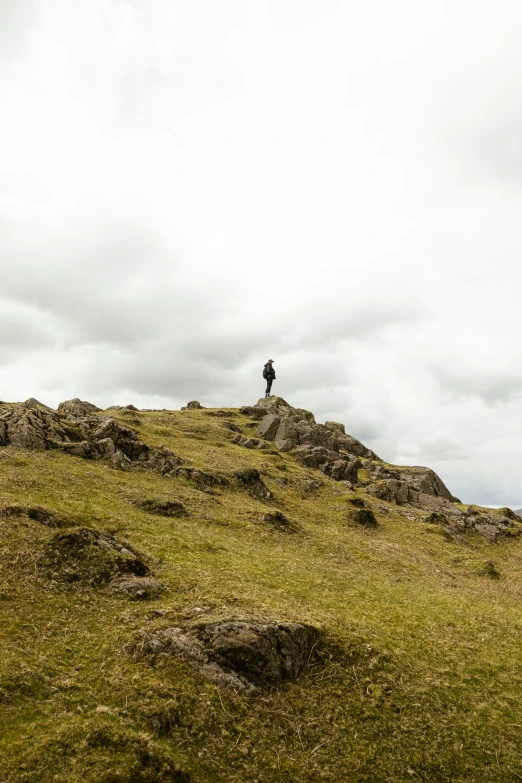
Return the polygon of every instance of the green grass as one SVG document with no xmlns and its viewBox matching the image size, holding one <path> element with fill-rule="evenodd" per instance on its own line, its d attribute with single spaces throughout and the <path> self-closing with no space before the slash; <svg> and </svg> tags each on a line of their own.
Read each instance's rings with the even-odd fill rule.
<svg viewBox="0 0 522 783">
<path fill-rule="evenodd" d="M 376 531 L 354 526 L 347 499 L 357 494 L 322 476 L 323 486 L 307 495 L 306 480 L 321 475 L 297 466 L 290 456 L 245 449 L 229 442 L 229 432 L 203 411 L 136 413 L 134 424 L 147 444 L 168 447 L 204 471 L 228 474 L 245 467 L 258 467 L 274 498 L 269 503 L 255 500 L 234 484 L 207 495 L 187 480 L 141 471 L 126 472 L 61 454 L 0 450 L 0 505 L 42 506 L 80 525 L 90 525 L 125 540 L 147 555 L 154 575 L 168 585 L 170 591 L 154 601 L 134 602 L 112 595 L 107 588 L 56 584 L 49 579 L 41 558 L 46 544 L 56 531 L 26 517 L 0 516 L 0 639 L 0 783 L 157 782 L 183 780 L 182 769 L 197 783 L 239 783 L 425 781 L 514 783 L 522 778 L 520 752 L 522 673 L 519 664 L 522 633 L 522 542 L 507 540 L 493 546 L 476 534 L 466 536 L 467 545 L 448 538 L 438 526 L 409 521 L 392 505 L 365 496 L 380 522 Z M 195 622 L 199 619 L 238 617 L 308 622 L 322 629 L 319 658 L 299 680 L 276 692 L 249 697 L 219 690 L 177 659 L 154 665 L 126 654 L 124 648 L 143 629 Z M 150 515 L 133 504 L 146 498 L 179 500 L 188 511 L 188 517 L 170 518 Z M 298 525 L 298 532 L 288 535 L 262 523 L 263 514 L 276 509 Z M 234 416 L 246 436 L 255 432 L 246 418 Z"/>
</svg>

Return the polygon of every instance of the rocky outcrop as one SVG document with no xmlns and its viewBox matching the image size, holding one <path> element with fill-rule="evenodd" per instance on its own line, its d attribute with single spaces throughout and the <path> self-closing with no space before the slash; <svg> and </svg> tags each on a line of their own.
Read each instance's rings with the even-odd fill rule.
<svg viewBox="0 0 522 783">
<path fill-rule="evenodd" d="M 203 409 L 203 407 L 199 402 L 194 400 L 187 403 L 187 405 L 182 407 L 181 410 L 202 409 Z"/>
<path fill-rule="evenodd" d="M 260 400 L 255 406 L 245 406 L 240 411 L 253 420 L 261 420 L 256 433 L 259 438 L 273 442 L 279 451 L 285 452 L 294 450 L 298 447 L 309 450 L 306 454 L 302 451 L 296 454 L 296 458 L 301 464 L 317 468 L 336 480 L 345 480 L 355 482 L 356 476 L 353 469 L 339 464 L 343 462 L 353 464 L 354 458 L 358 456 L 374 459 L 378 459 L 375 454 L 356 439 L 346 434 L 343 425 L 335 422 L 328 422 L 324 425 L 317 424 L 312 413 L 303 409 L 294 408 L 279 396 Z"/>
<path fill-rule="evenodd" d="M 354 485 L 357 481 L 357 475 L 361 465 L 360 460 L 353 455 L 347 454 L 341 454 L 332 450 L 321 447 L 304 446 L 296 449 L 294 458 L 301 466 L 317 469 L 337 481 L 347 481 Z"/>
<path fill-rule="evenodd" d="M 314 628 L 296 623 L 267 623 L 236 621 L 211 623 L 187 630 L 177 627 L 164 628 L 151 633 L 143 632 L 138 640 L 126 648 L 127 652 L 155 658 L 174 656 L 184 659 L 204 677 L 219 685 L 225 685 L 244 692 L 273 689 L 297 678 L 310 662 L 318 634 Z"/>
<path fill-rule="evenodd" d="M 493 543 L 497 542 L 499 538 L 512 537 L 519 537 L 522 533 L 522 523 L 514 521 L 508 517 L 498 513 L 488 513 L 482 509 L 478 509 L 473 506 L 469 506 L 466 512 L 450 521 L 450 527 L 452 527 L 457 531 L 475 531 Z"/>
<path fill-rule="evenodd" d="M 437 474 L 429 468 L 416 466 L 418 467 L 403 467 L 399 469 L 400 477 L 410 485 L 410 487 L 419 492 L 436 497 L 440 497 L 454 503 L 460 503 L 459 499 L 453 496 Z"/>
<path fill-rule="evenodd" d="M 409 504 L 423 508 L 429 507 L 433 510 L 437 510 L 441 507 L 460 502 L 451 493 L 434 471 L 424 467 L 401 467 L 393 466 L 383 463 L 376 463 L 371 460 L 362 460 L 362 467 L 368 471 L 369 484 L 364 491 L 374 497 L 401 505 Z M 458 513 L 458 509 L 453 507 L 454 513 Z M 442 502 L 433 504 L 435 499 Z"/>
<path fill-rule="evenodd" d="M 133 574 L 137 576 L 146 576 L 149 572 L 149 568 L 140 554 L 128 544 L 119 541 L 113 537 L 93 528 L 79 527 L 55 534 L 45 547 L 44 564 L 51 577 L 57 581 L 74 582 L 85 582 L 95 585 L 106 583 L 119 574 Z"/>
<path fill-rule="evenodd" d="M 41 406 L 22 403 L 0 412 L 0 447 L 9 445 L 32 450 L 44 450 L 57 449 L 74 456 L 86 459 L 106 459 L 119 469 L 129 469 L 138 465 L 167 475 L 174 472 L 185 461 L 164 447 L 153 449 L 146 445 L 131 428 L 114 418 L 97 416 L 91 404 L 76 399 L 61 404 L 56 412 Z"/>
</svg>

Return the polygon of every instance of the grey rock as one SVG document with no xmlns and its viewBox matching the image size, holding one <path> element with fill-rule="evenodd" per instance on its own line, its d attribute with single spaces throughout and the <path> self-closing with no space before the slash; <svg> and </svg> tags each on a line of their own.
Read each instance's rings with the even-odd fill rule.
<svg viewBox="0 0 522 783">
<path fill-rule="evenodd" d="M 230 687 L 245 692 L 252 692 L 280 687 L 286 682 L 297 678 L 310 662 L 319 633 L 312 627 L 295 623 L 267 623 L 236 621 L 227 621 L 207 624 L 187 630 L 175 627 L 161 629 L 152 633 L 143 632 L 137 642 L 126 647 L 127 652 L 155 658 L 173 655 L 181 657 L 196 669 L 201 675 L 217 684 Z"/>
<path fill-rule="evenodd" d="M 59 413 L 66 414 L 71 414 L 74 416 L 81 416 L 90 415 L 94 413 L 100 412 L 100 408 L 93 404 L 85 401 L 81 401 L 78 397 L 73 399 L 68 400 L 59 404 L 57 410 Z"/>
<path fill-rule="evenodd" d="M 295 447 L 298 442 L 298 436 L 295 423 L 288 419 L 282 419 L 278 427 L 274 438 L 276 445 L 280 442 L 287 441 L 291 441 Z"/>
<path fill-rule="evenodd" d="M 29 409 L 40 409 L 48 411 L 52 411 L 52 409 L 39 401 L 35 398 L 30 398 L 22 403 L 21 402 L 22 407 Z"/>
<path fill-rule="evenodd" d="M 182 410 L 199 409 L 203 409 L 203 407 L 199 402 L 194 400 L 187 403 L 188 404 L 180 409 Z"/>
<path fill-rule="evenodd" d="M 267 411 L 263 407 L 253 406 L 244 406 L 240 408 L 240 413 L 245 416 L 251 419 L 256 420 L 261 420 L 267 415 Z"/>
<path fill-rule="evenodd" d="M 221 426 L 229 430 L 230 431 L 237 433 L 241 433 L 241 428 L 232 422 L 228 421 L 224 421 L 220 422 Z"/>
<path fill-rule="evenodd" d="M 274 440 L 281 421 L 280 417 L 270 414 L 265 416 L 258 427 L 256 432 L 257 436 L 266 440 Z"/>
<path fill-rule="evenodd" d="M 324 426 L 328 430 L 339 432 L 343 434 L 345 434 L 345 425 L 341 423 L 331 421 L 327 421 Z"/>
<path fill-rule="evenodd" d="M 400 469 L 401 478 L 408 483 L 411 487 L 420 492 L 425 494 L 443 498 L 451 502 L 460 502 L 451 493 L 436 473 L 431 469 L 424 467 L 409 467 Z"/>
<path fill-rule="evenodd" d="M 252 449 L 259 446 L 259 440 L 252 438 L 245 438 L 239 434 L 232 436 L 232 442 L 244 447 Z"/>
</svg>

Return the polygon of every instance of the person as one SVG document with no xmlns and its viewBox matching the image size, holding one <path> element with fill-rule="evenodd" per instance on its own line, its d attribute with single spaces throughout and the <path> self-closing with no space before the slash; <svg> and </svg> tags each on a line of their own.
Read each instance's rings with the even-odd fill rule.
<svg viewBox="0 0 522 783">
<path fill-rule="evenodd" d="M 267 382 L 266 390 L 265 394 L 265 398 L 268 398 L 272 396 L 270 392 L 271 392 L 272 383 L 276 376 L 275 371 L 273 367 L 273 360 L 269 360 L 264 366 L 263 373 L 263 378 L 265 378 Z"/>
</svg>

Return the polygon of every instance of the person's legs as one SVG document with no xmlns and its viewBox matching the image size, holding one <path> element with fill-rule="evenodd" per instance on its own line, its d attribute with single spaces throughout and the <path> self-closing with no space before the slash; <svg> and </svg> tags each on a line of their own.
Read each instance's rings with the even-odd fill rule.
<svg viewBox="0 0 522 783">
<path fill-rule="evenodd" d="M 270 396 L 271 388 L 273 380 L 273 378 L 269 378 L 267 379 L 266 396 L 268 397 Z"/>
</svg>

